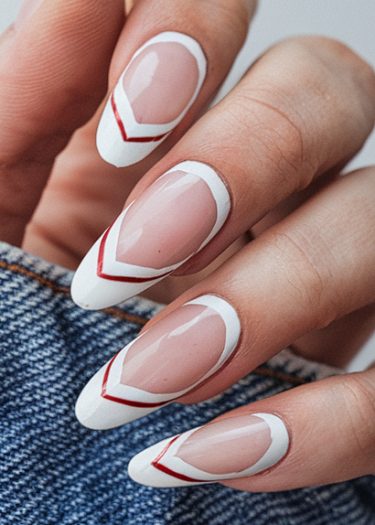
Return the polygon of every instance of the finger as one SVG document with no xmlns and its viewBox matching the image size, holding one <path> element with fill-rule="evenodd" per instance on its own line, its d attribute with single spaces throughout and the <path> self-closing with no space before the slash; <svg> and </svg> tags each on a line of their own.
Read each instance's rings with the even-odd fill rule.
<svg viewBox="0 0 375 525">
<path fill-rule="evenodd" d="M 92 114 L 105 92 L 108 65 L 123 19 L 123 2 L 119 0 L 111 3 L 111 9 L 104 3 L 98 0 L 45 0 L 36 4 L 27 18 L 23 17 L 7 35 L 0 48 L 0 117 L 1 121 L 0 138 L 1 147 L 0 158 L 0 239 L 16 244 L 20 243 L 27 223 L 38 201 L 57 153 L 65 146 L 75 128 L 81 126 Z"/>
<path fill-rule="evenodd" d="M 374 333 L 375 321 L 375 304 L 371 304 L 359 310 L 355 311 L 336 321 L 324 328 L 305 335 L 293 343 L 293 348 L 298 354 L 315 361 L 342 368 L 346 368 L 354 357 L 366 343 Z"/>
<path fill-rule="evenodd" d="M 375 321 L 375 305 L 368 305 L 363 308 L 346 315 L 322 329 L 313 331 L 303 336 L 293 343 L 292 347 L 295 352 L 311 360 L 337 367 L 345 368 L 372 335 L 374 331 Z M 340 175 L 336 174 L 330 174 L 316 181 L 305 190 L 288 198 L 268 214 L 252 228 L 251 233 L 257 236 L 290 214 L 329 183 L 339 179 Z"/>
<path fill-rule="evenodd" d="M 308 38 L 286 42 L 274 48 L 260 60 L 233 92 L 198 122 L 166 156 L 142 180 L 128 200 L 128 206 L 102 238 L 98 240 L 79 267 L 73 282 L 72 293 L 74 301 L 82 307 L 96 309 L 112 305 L 141 292 L 173 271 L 197 271 L 205 266 L 265 214 L 288 196 L 309 185 L 314 178 L 351 156 L 358 150 L 372 129 L 375 111 L 373 94 L 375 83 L 372 71 L 361 59 L 342 46 L 327 39 Z"/>
<path fill-rule="evenodd" d="M 164 440 L 138 454 L 129 463 L 129 474 L 135 481 L 156 487 L 173 487 L 220 481 L 231 487 L 252 492 L 285 490 L 343 481 L 361 476 L 375 473 L 375 369 L 364 373 L 331 378 L 310 385 L 306 385 L 228 413 L 208 424 Z"/>
<path fill-rule="evenodd" d="M 37 208 L 27 228 L 22 246 L 27 251 L 45 259 L 74 270 L 85 253 L 107 225 L 121 212 L 124 200 L 144 172 L 140 169 L 134 169 L 123 177 L 114 176 L 117 168 L 109 166 L 98 156 L 95 144 L 95 134 L 92 130 L 96 116 L 75 132 L 68 145 L 55 161 L 52 172 Z M 75 233 L 70 236 L 66 235 L 67 230 Z"/>
<path fill-rule="evenodd" d="M 121 210 L 124 201 L 136 183 L 147 170 L 157 162 L 169 148 L 168 139 L 142 162 L 122 170 L 125 176 L 112 181 L 107 175 L 118 173 L 117 168 L 109 165 L 100 158 L 94 145 L 97 127 L 103 110 L 102 104 L 92 119 L 76 133 L 54 167 L 52 176 L 43 194 L 43 198 L 27 229 L 23 244 L 26 250 L 70 268 L 75 269 L 88 249 L 103 230 Z M 217 103 L 237 84 L 250 63 L 248 52 L 252 43 L 248 33 L 246 39 L 229 72 L 210 105 Z M 175 280 L 169 278 L 170 286 L 166 282 L 161 295 L 155 288 L 156 300 L 160 302 L 166 296 L 165 287 L 175 291 Z M 186 290 L 191 277 L 186 277 L 183 281 L 180 280 L 177 287 Z M 67 229 L 60 226 L 66 222 L 68 229 L 76 232 L 75 236 L 67 239 L 65 233 Z M 174 292 L 167 299 L 168 303 L 179 294 Z M 93 216 L 91 211 L 94 207 L 101 210 Z M 128 11 L 134 2 L 127 2 Z M 82 212 L 77 214 L 78 206 Z M 87 204 L 82 211 L 83 203 Z"/>
<path fill-rule="evenodd" d="M 246 36 L 249 20 L 255 6 L 255 0 L 217 0 L 213 9 L 212 0 L 176 2 L 172 0 L 155 0 L 151 2 L 139 0 L 131 11 L 125 28 L 119 40 L 112 62 L 109 80 L 113 89 L 108 100 L 98 127 L 97 146 L 102 158 L 115 166 L 122 167 L 136 163 L 146 157 L 171 134 L 170 141 L 174 141 L 187 127 L 208 102 L 224 79 Z M 177 133 L 171 132 L 183 121 Z"/>
<path fill-rule="evenodd" d="M 124 168 L 122 172 L 125 176 L 113 181 L 108 175 L 118 173 L 117 167 L 109 165 L 99 156 L 95 147 L 95 137 L 98 124 L 103 110 L 102 105 L 90 122 L 76 132 L 72 140 L 59 158 L 37 211 L 28 227 L 23 245 L 26 250 L 73 269 L 77 267 L 79 262 L 90 246 L 107 224 L 112 222 L 114 217 L 120 212 L 124 202 L 136 182 L 169 148 L 168 143 L 176 139 L 167 140 L 143 161 L 130 168 Z M 137 34 L 129 37 L 125 28 L 125 37 L 115 54 L 111 76 L 111 83 L 116 83 L 116 74 L 120 77 L 121 71 L 115 72 L 116 63 L 122 71 L 126 57 L 126 50 L 134 39 L 143 39 L 143 34 Z M 219 11 L 214 13 L 214 18 L 222 19 L 221 12 L 228 8 L 228 14 L 225 21 L 228 30 L 236 24 L 235 18 L 243 3 L 250 7 L 255 2 L 235 2 L 226 3 L 223 9 L 217 4 Z M 220 97 L 236 80 L 236 76 L 230 75 L 220 89 Z M 207 80 L 222 72 L 225 64 L 220 58 L 218 70 L 209 69 Z M 180 11 L 184 4 L 173 2 L 172 8 L 168 10 L 168 17 L 164 17 L 165 24 L 174 11 Z M 192 17 L 196 17 L 197 3 L 188 10 Z M 183 132 L 184 123 L 175 131 L 173 137 Z M 145 10 L 153 9 L 154 2 L 146 2 Z M 243 25 L 249 16 L 247 12 L 238 22 Z M 66 237 L 67 230 L 76 232 L 74 236 Z M 167 7 L 163 1 L 160 9 Z M 199 3 L 198 9 L 203 9 L 203 4 Z M 140 16 L 141 26 L 145 17 Z M 235 39 L 231 38 L 231 45 L 235 43 Z M 185 118 L 189 119 L 190 111 Z M 91 213 L 94 208 L 96 213 Z"/>
<path fill-rule="evenodd" d="M 146 330 L 134 341 L 122 350 L 87 383 L 77 402 L 76 411 L 78 419 L 86 426 L 98 429 L 114 427 L 142 416 L 172 401 L 196 402 L 219 393 L 304 334 L 327 325 L 334 320 L 373 301 L 375 297 L 375 253 L 367 232 L 375 228 L 375 214 L 372 197 L 375 184 L 374 168 L 347 176 L 330 186 L 283 221 L 270 229 L 223 265 L 214 273 L 166 308 L 148 324 Z"/>
</svg>

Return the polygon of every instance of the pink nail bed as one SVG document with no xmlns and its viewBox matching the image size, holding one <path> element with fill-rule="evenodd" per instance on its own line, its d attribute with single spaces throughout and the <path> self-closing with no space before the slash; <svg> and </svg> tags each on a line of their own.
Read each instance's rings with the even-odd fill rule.
<svg viewBox="0 0 375 525">
<path fill-rule="evenodd" d="M 129 209 L 121 225 L 120 230 L 119 242 L 117 246 L 117 259 L 126 263 L 160 269 L 174 265 L 185 259 L 197 251 L 202 243 L 209 235 L 215 224 L 217 216 L 217 206 L 213 195 L 207 183 L 198 176 L 178 169 L 159 179 L 147 189 L 142 195 Z"/>
<path fill-rule="evenodd" d="M 121 383 L 127 385 L 157 394 L 179 392 L 201 381 L 205 374 L 214 367 L 225 347 L 226 328 L 223 319 L 217 311 L 207 305 L 197 304 L 187 304 L 174 312 L 158 323 L 137 340 L 133 344 L 127 353 L 121 377 Z M 197 359 L 197 349 L 199 349 L 199 359 Z"/>
<path fill-rule="evenodd" d="M 129 462 L 129 473 L 133 480 L 146 485 L 157 487 L 173 487 L 198 484 L 245 477 L 253 475 L 268 469 L 280 461 L 287 452 L 289 444 L 289 438 L 287 430 L 283 422 L 279 417 L 272 414 L 260 413 L 254 413 L 229 417 L 218 420 L 176 436 L 164 440 L 139 453 Z"/>
<path fill-rule="evenodd" d="M 169 41 L 151 44 L 135 57 L 126 70 L 122 81 L 125 92 L 134 114 L 136 121 L 141 124 L 166 124 L 177 118 L 186 107 L 193 96 L 199 79 L 199 73 L 197 61 L 191 52 L 182 44 L 178 42 Z"/>
<path fill-rule="evenodd" d="M 183 442 L 175 455 L 180 459 L 196 468 L 219 476 L 233 471 L 240 472 L 253 465 L 265 454 L 271 443 L 270 428 L 264 420 L 255 416 L 233 416 L 204 426 L 195 431 Z"/>
<path fill-rule="evenodd" d="M 222 298 L 212 295 L 203 295 L 181 306 L 146 331 L 117 354 L 91 379 L 82 392 L 77 402 L 76 413 L 81 423 L 90 428 L 101 429 L 117 426 L 142 416 L 164 405 L 177 399 L 215 373 L 227 362 L 236 348 L 240 333 L 240 324 L 236 313 L 232 306 Z"/>
<path fill-rule="evenodd" d="M 107 103 L 98 127 L 97 138 L 98 150 L 103 159 L 112 164 L 124 167 L 140 161 L 159 145 L 179 123 L 198 96 L 206 74 L 206 60 L 200 45 L 190 36 L 176 32 L 163 32 L 150 39 L 134 54 L 115 87 Z"/>
<path fill-rule="evenodd" d="M 72 297 L 77 304 L 88 309 L 98 309 L 116 304 L 147 288 L 172 272 L 204 247 L 220 230 L 229 214 L 230 206 L 230 197 L 225 185 L 214 169 L 207 165 L 196 161 L 184 161 L 169 170 L 146 189 L 139 198 L 131 203 L 101 237 L 88 253 L 76 272 L 72 285 Z"/>
</svg>

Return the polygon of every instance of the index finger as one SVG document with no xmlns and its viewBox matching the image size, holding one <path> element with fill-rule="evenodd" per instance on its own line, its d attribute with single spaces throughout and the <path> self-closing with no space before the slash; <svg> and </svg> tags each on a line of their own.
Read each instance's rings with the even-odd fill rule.
<svg viewBox="0 0 375 525">
<path fill-rule="evenodd" d="M 155 0 L 151 2 L 139 0 L 131 12 L 115 51 L 109 75 L 110 94 L 98 127 L 97 136 L 98 151 L 104 160 L 118 167 L 125 167 L 140 161 L 147 156 L 169 137 L 170 143 L 175 142 L 202 110 L 212 97 L 225 77 L 247 34 L 249 20 L 255 8 L 255 0 L 218 0 L 213 4 L 210 0 L 177 2 L 173 0 Z"/>
</svg>

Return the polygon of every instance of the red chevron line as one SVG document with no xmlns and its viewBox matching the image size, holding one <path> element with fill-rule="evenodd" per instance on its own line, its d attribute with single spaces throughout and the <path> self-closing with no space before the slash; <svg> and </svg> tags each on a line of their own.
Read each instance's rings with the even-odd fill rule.
<svg viewBox="0 0 375 525">
<path fill-rule="evenodd" d="M 169 441 L 169 442 L 166 446 L 159 454 L 151 463 L 152 466 L 166 474 L 181 480 L 189 482 L 197 482 L 201 483 L 205 481 L 190 477 L 186 475 L 179 473 L 160 463 L 160 461 L 174 442 L 181 436 L 177 435 Z"/>
<path fill-rule="evenodd" d="M 166 276 L 172 272 L 168 272 L 152 277 L 138 277 L 120 276 L 104 273 L 103 269 L 104 259 L 105 245 L 111 226 L 105 231 L 105 232 L 100 243 L 98 256 L 97 269 L 97 275 L 102 278 L 109 280 L 116 281 L 132 283 L 140 283 L 152 281 Z"/>
<path fill-rule="evenodd" d="M 169 131 L 161 135 L 156 136 L 152 137 L 129 137 L 126 132 L 124 124 L 120 116 L 116 103 L 114 99 L 114 94 L 112 93 L 110 100 L 111 105 L 114 115 L 122 136 L 123 140 L 127 142 L 147 142 L 158 141 L 164 138 L 169 133 Z"/>
<path fill-rule="evenodd" d="M 116 354 L 109 362 L 104 374 L 103 378 L 101 394 L 102 397 L 108 400 L 122 404 L 135 407 L 144 408 L 149 408 L 162 406 L 167 403 L 165 402 L 151 403 L 147 403 L 131 400 L 121 398 L 109 395 L 107 392 L 107 384 L 110 370 L 114 361 L 118 354 Z"/>
</svg>

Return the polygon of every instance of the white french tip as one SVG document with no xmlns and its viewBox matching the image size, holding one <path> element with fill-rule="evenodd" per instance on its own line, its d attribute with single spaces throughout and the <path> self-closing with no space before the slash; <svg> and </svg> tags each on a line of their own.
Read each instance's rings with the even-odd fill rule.
<svg viewBox="0 0 375 525">
<path fill-rule="evenodd" d="M 117 167 L 126 167 L 134 164 L 144 159 L 163 142 L 164 138 L 158 141 L 142 142 L 127 142 L 123 140 L 111 107 L 110 101 L 107 101 L 106 105 L 100 120 L 97 131 L 96 140 L 97 149 L 103 160 Z"/>
<path fill-rule="evenodd" d="M 131 479 L 136 482 L 143 485 L 158 488 L 170 488 L 178 486 L 185 486 L 194 485 L 198 483 L 179 480 L 157 469 L 152 465 L 152 461 L 158 456 L 169 442 L 171 438 L 168 438 L 140 452 L 131 459 L 128 465 L 128 473 Z"/>
<path fill-rule="evenodd" d="M 81 424 L 86 427 L 93 430 L 104 430 L 114 428 L 132 421 L 146 415 L 156 409 L 139 408 L 113 402 L 101 397 L 103 378 L 107 365 L 105 365 L 91 378 L 81 392 L 76 402 L 75 411 L 76 417 Z"/>
<path fill-rule="evenodd" d="M 129 283 L 109 280 L 101 278 L 97 274 L 97 268 L 98 254 L 100 243 L 100 238 L 92 247 L 81 262 L 73 278 L 71 286 L 71 296 L 76 305 L 84 309 L 91 310 L 100 310 L 121 303 L 145 290 L 160 280 L 156 278 L 153 282 L 137 283 Z"/>
</svg>

